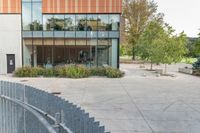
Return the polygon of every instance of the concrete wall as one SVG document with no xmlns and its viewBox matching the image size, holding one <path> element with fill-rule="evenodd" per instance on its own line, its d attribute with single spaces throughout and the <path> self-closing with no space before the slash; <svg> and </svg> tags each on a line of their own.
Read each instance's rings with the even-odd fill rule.
<svg viewBox="0 0 200 133">
<path fill-rule="evenodd" d="M 22 54 L 21 49 L 22 51 L 21 44 L 21 17 L 20 15 L 10 14 L 0 14 L 0 74 L 6 74 L 7 72 L 7 54 L 15 54 L 15 68 L 21 67 L 22 65 Z"/>
</svg>

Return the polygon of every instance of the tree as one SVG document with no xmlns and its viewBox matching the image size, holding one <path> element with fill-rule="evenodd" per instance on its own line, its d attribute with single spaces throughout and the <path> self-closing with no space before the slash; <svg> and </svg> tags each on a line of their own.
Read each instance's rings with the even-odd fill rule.
<svg viewBox="0 0 200 133">
<path fill-rule="evenodd" d="M 128 41 L 128 43 L 132 45 L 132 58 L 135 59 L 135 46 L 140 36 L 144 30 L 146 26 L 149 21 L 150 20 L 154 17 L 157 10 L 157 6 L 155 2 L 152 0 L 151 1 L 147 0 L 124 0 L 123 13 L 123 17 L 125 18 L 125 22 L 126 24 L 125 29 Z"/>
<path fill-rule="evenodd" d="M 174 31 L 175 31 L 172 27 L 167 24 L 160 23 L 156 21 L 151 21 L 153 22 L 150 22 L 145 30 L 141 36 L 136 46 L 136 47 L 138 51 L 138 55 L 143 59 L 151 61 L 152 65 L 154 63 L 160 64 L 158 63 L 162 63 L 165 64 L 165 74 L 167 71 L 167 64 L 176 63 L 180 61 L 187 52 L 186 43 L 187 45 L 187 40 L 186 36 L 183 32 L 178 35 L 174 35 Z M 151 64 L 151 68 L 152 70 L 152 66 Z"/>
<path fill-rule="evenodd" d="M 196 43 L 198 38 L 196 38 L 188 37 L 187 47 L 189 51 L 187 55 L 185 56 L 190 57 L 197 57 L 196 48 Z"/>
<path fill-rule="evenodd" d="M 199 34 L 199 38 L 196 40 L 194 45 L 195 45 L 194 51 L 196 55 L 196 56 L 200 56 L 200 32 Z"/>
<path fill-rule="evenodd" d="M 151 22 L 150 21 L 145 30 L 139 39 L 136 45 L 136 54 L 142 58 L 144 60 L 150 61 L 151 63 L 151 69 L 150 67 L 151 71 L 153 66 L 152 64 L 155 63 L 157 63 L 156 59 L 160 56 L 155 55 L 157 54 L 159 55 L 159 53 L 162 49 L 160 51 L 160 48 L 155 42 L 156 39 L 161 38 L 161 35 L 163 35 L 164 30 L 162 26 L 162 22 L 155 20 Z"/>
</svg>

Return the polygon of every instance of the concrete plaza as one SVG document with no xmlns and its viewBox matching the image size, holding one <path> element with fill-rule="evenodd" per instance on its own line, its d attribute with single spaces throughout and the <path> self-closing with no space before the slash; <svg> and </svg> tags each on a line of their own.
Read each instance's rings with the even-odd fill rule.
<svg viewBox="0 0 200 133">
<path fill-rule="evenodd" d="M 118 79 L 113 79 L 94 77 L 83 79 L 46 78 L 16 78 L 8 76 L 0 76 L 0 80 L 5 80 L 23 83 L 24 84 L 30 85 L 49 92 L 61 92 L 60 96 L 80 106 L 101 122 L 101 125 L 105 125 L 107 131 L 114 133 L 200 133 L 200 78 L 191 75 L 181 74 L 177 72 L 177 65 L 170 66 L 168 70 L 177 76 L 173 77 L 167 77 L 165 76 L 157 77 L 154 72 L 144 70 L 139 68 L 139 65 L 131 64 L 122 64 L 120 68 L 126 72 L 125 77 Z"/>
</svg>

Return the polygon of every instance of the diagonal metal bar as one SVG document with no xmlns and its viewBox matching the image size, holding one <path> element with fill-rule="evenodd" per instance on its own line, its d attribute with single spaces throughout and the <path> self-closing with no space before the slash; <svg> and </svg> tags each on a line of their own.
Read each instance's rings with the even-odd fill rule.
<svg viewBox="0 0 200 133">
<path fill-rule="evenodd" d="M 26 105 L 21 103 L 22 102 L 19 102 L 15 99 L 13 99 L 9 97 L 2 95 L 0 95 L 0 98 L 7 100 L 16 104 L 17 104 L 33 114 L 42 124 L 48 131 L 50 133 L 57 133 L 53 127 L 49 124 L 45 118 L 43 118 L 43 116 L 39 113 L 30 107 Z"/>
<path fill-rule="evenodd" d="M 57 120 L 52 116 L 46 112 L 34 106 L 27 103 L 25 103 L 19 100 L 15 99 L 16 101 L 25 105 L 35 110 L 41 114 L 49 118 L 55 122 L 53 123 L 55 123 L 59 124 L 57 125 L 60 126 L 66 131 L 68 132 L 66 133 L 74 133 L 63 123 L 57 123 L 57 122 Z"/>
</svg>

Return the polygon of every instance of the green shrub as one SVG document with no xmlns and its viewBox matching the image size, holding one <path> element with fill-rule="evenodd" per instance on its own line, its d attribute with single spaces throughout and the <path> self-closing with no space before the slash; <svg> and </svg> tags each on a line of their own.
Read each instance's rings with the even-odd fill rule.
<svg viewBox="0 0 200 133">
<path fill-rule="evenodd" d="M 90 69 L 92 77 L 93 76 L 105 76 L 109 78 L 118 78 L 123 77 L 124 73 L 122 72 L 118 69 L 113 68 L 109 67 L 105 68 L 103 67 L 99 67 L 101 68 L 94 68 Z"/>
<path fill-rule="evenodd" d="M 19 68 L 15 71 L 14 75 L 18 77 L 37 77 L 43 75 L 43 70 L 45 69 L 37 67 L 32 68 L 32 67 L 27 66 L 25 67 Z"/>
<path fill-rule="evenodd" d="M 92 68 L 90 69 L 92 77 L 93 76 L 106 76 L 106 69 L 102 67 L 97 67 L 99 68 Z"/>
<path fill-rule="evenodd" d="M 64 77 L 64 73 L 63 70 L 64 72 L 64 67 L 57 67 L 59 68 L 55 68 L 53 74 L 54 72 L 54 76 L 59 77 Z"/>
<path fill-rule="evenodd" d="M 60 76 L 64 77 L 73 78 L 85 78 L 90 76 L 90 70 L 87 68 L 82 66 L 70 65 L 72 66 L 63 67 L 65 68 L 60 68 L 61 70 L 59 72 Z"/>
<path fill-rule="evenodd" d="M 33 67 L 35 68 L 32 68 L 35 72 L 36 70 L 37 76 L 43 76 L 45 69 L 40 67 Z"/>
<path fill-rule="evenodd" d="M 36 77 L 40 76 L 49 77 L 59 77 L 76 78 L 85 78 L 91 76 L 105 76 L 109 78 L 119 78 L 123 76 L 124 74 L 124 73 L 117 69 L 115 69 L 110 67 L 104 68 L 105 67 L 93 68 L 89 69 L 83 66 L 71 65 L 70 66 L 54 68 L 54 69 L 52 68 L 46 69 L 38 67 L 26 67 L 20 68 L 15 71 L 15 76 L 20 77 Z"/>
<path fill-rule="evenodd" d="M 120 78 L 124 76 L 124 73 L 118 69 L 110 68 L 106 68 L 106 76 L 109 78 Z"/>
<path fill-rule="evenodd" d="M 197 61 L 193 64 L 193 69 L 198 70 L 200 70 L 200 56 Z"/>
<path fill-rule="evenodd" d="M 50 68 L 46 69 L 44 69 L 43 76 L 46 77 L 54 77 L 55 76 L 54 73 L 54 69 Z"/>
</svg>

